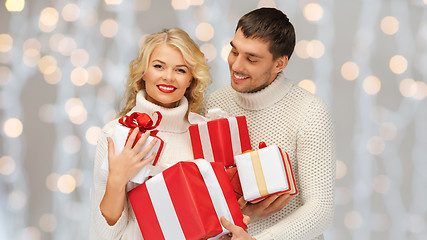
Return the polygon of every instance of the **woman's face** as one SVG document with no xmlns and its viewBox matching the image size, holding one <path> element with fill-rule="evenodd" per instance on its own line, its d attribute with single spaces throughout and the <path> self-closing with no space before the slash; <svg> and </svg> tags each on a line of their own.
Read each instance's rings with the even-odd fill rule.
<svg viewBox="0 0 427 240">
<path fill-rule="evenodd" d="M 170 45 L 165 44 L 161 44 L 155 47 L 150 57 L 147 69 L 142 78 L 145 82 L 145 86 L 147 94 L 147 100 L 162 107 L 171 108 L 175 107 L 177 103 L 184 95 L 186 90 L 190 85 L 193 77 L 188 66 L 187 66 L 181 53 L 178 49 Z"/>
</svg>

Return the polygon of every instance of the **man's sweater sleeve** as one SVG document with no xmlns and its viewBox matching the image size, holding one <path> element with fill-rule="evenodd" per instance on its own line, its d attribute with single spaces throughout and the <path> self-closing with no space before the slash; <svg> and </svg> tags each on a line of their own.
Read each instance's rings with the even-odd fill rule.
<svg viewBox="0 0 427 240">
<path fill-rule="evenodd" d="M 297 165 L 299 189 L 304 204 L 288 216 L 265 230 L 254 237 L 258 240 L 269 239 L 312 239 L 322 234 L 332 223 L 334 211 L 335 160 L 335 146 L 332 120 L 329 112 L 323 101 L 314 99 L 305 110 L 307 115 L 298 133 L 297 142 Z"/>
</svg>

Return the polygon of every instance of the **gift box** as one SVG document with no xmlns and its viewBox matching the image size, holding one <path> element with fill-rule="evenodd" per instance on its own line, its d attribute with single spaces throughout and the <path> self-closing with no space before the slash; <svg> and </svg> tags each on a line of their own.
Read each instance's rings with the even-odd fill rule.
<svg viewBox="0 0 427 240">
<path fill-rule="evenodd" d="M 273 145 L 254 151 L 252 151 L 235 156 L 236 163 L 244 198 L 247 201 L 254 203 L 260 201 L 273 194 L 278 194 L 280 195 L 286 193 L 293 195 L 297 194 L 297 190 L 293 173 L 290 163 L 289 157 L 287 153 L 283 154 L 280 148 L 275 145 Z"/>
<path fill-rule="evenodd" d="M 164 147 L 164 141 L 158 137 L 156 135 L 158 131 L 154 130 L 160 123 L 162 116 L 159 112 L 153 113 L 158 115 L 155 125 L 149 115 L 145 113 L 134 112 L 129 116 L 124 116 L 118 120 L 120 121 L 115 127 L 112 137 L 114 144 L 115 150 L 115 154 L 120 154 L 123 150 L 126 143 L 130 135 L 135 129 L 139 129 L 138 133 L 132 147 L 134 147 L 137 142 L 141 137 L 144 132 L 151 130 L 150 135 L 139 151 L 142 151 L 154 138 L 158 139 L 157 143 L 147 155 L 142 158 L 145 159 L 152 155 L 153 152 L 156 152 L 156 156 L 153 162 L 147 165 L 140 170 L 130 181 L 141 184 L 148 178 L 151 167 L 155 165 L 158 161 L 160 157 L 162 151 Z M 108 152 L 104 158 L 101 168 L 108 172 Z"/>
<path fill-rule="evenodd" d="M 247 125 L 245 116 L 239 116 L 237 117 L 232 117 L 213 120 L 190 126 L 189 130 L 190 134 L 193 152 L 195 159 L 203 158 L 211 162 L 222 162 L 226 166 L 234 166 L 234 156 L 251 149 L 251 147 Z"/>
<path fill-rule="evenodd" d="M 228 220 L 241 227 L 247 229 L 243 222 L 243 217 L 238 203 L 234 196 L 231 186 L 222 163 L 210 163 L 203 159 L 199 159 L 192 162 L 179 162 L 165 170 L 161 173 L 151 178 L 141 185 L 128 192 L 128 197 L 130 201 L 143 237 L 145 240 L 156 239 L 206 239 L 220 236 L 229 232 L 220 225 L 219 217 L 223 216 Z"/>
</svg>

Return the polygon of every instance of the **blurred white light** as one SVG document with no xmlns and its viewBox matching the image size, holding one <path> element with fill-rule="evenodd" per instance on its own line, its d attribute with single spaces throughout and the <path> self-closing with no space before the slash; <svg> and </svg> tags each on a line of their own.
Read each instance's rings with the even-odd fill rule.
<svg viewBox="0 0 427 240">
<path fill-rule="evenodd" d="M 425 82 L 421 81 L 416 81 L 415 83 L 417 87 L 416 88 L 417 90 L 414 96 L 413 97 L 418 100 L 422 100 L 427 97 L 427 86 Z"/>
<path fill-rule="evenodd" d="M 363 88 L 366 93 L 371 95 L 375 95 L 376 94 L 380 91 L 381 87 L 381 81 L 375 76 L 367 76 L 363 81 Z"/>
<path fill-rule="evenodd" d="M 357 64 L 349 61 L 349 62 L 344 63 L 341 68 L 341 74 L 345 80 L 353 81 L 354 80 L 359 76 L 359 68 Z"/>
<path fill-rule="evenodd" d="M 204 2 L 204 0 L 189 0 L 189 4 L 194 6 L 198 6 L 203 4 Z"/>
<path fill-rule="evenodd" d="M 13 45 L 13 38 L 8 34 L 0 34 L 0 53 L 4 53 L 10 51 L 12 49 Z"/>
<path fill-rule="evenodd" d="M 118 5 L 122 3 L 122 0 L 104 0 L 107 5 Z"/>
<path fill-rule="evenodd" d="M 73 22 L 77 20 L 79 18 L 80 14 L 80 10 L 79 6 L 73 3 L 68 3 L 67 6 L 66 4 L 62 10 L 62 16 L 65 21 L 69 22 Z"/>
<path fill-rule="evenodd" d="M 6 9 L 11 12 L 20 12 L 24 9 L 25 5 L 25 0 L 6 0 L 5 5 Z"/>
<path fill-rule="evenodd" d="M 110 38 L 114 37 L 117 34 L 118 30 L 118 24 L 116 20 L 112 19 L 106 19 L 101 23 L 100 30 L 101 34 L 105 37 Z"/>
<path fill-rule="evenodd" d="M 91 126 L 86 132 L 86 139 L 88 142 L 89 143 L 93 145 L 96 145 L 100 134 L 101 134 L 101 128 L 97 126 Z"/>
<path fill-rule="evenodd" d="M 52 32 L 56 27 L 56 25 L 58 21 L 59 15 L 56 9 L 54 8 L 49 8 L 51 7 L 43 9 L 40 15 L 39 22 L 39 27 L 41 31 L 46 32 Z"/>
<path fill-rule="evenodd" d="M 317 93 L 316 92 L 316 87 L 315 83 L 312 80 L 306 79 L 303 80 L 298 83 L 298 84 L 299 87 L 303 88 L 313 94 Z"/>
<path fill-rule="evenodd" d="M 304 17 L 309 21 L 319 21 L 323 16 L 323 7 L 317 3 L 309 3 L 304 7 L 303 12 Z"/>
<path fill-rule="evenodd" d="M 61 39 L 58 44 L 58 50 L 62 55 L 66 56 L 70 56 L 72 52 L 76 49 L 77 45 L 74 39 L 73 39 L 69 37 L 65 37 Z"/>
<path fill-rule="evenodd" d="M 87 70 L 81 67 L 76 67 L 71 73 L 70 78 L 72 83 L 76 86 L 82 86 L 88 82 L 89 76 Z"/>
<path fill-rule="evenodd" d="M 45 232 L 52 232 L 56 229 L 57 223 L 57 221 L 56 216 L 50 213 L 45 213 L 47 214 L 44 214 L 40 217 L 39 222 L 40 229 L 44 231 Z"/>
<path fill-rule="evenodd" d="M 210 62 L 216 58 L 217 52 L 216 47 L 212 44 L 206 43 L 200 46 L 200 50 L 204 53 L 206 59 Z"/>
<path fill-rule="evenodd" d="M 310 57 L 315 58 L 319 58 L 323 56 L 325 51 L 325 49 L 324 45 L 321 41 L 317 40 L 313 40 L 309 42 L 307 46 L 307 52 Z"/>
<path fill-rule="evenodd" d="M 214 35 L 214 29 L 211 24 L 207 23 L 200 23 L 196 28 L 195 33 L 197 38 L 202 41 L 208 41 L 212 39 Z"/>
<path fill-rule="evenodd" d="M 414 97 L 417 92 L 417 85 L 413 79 L 405 78 L 407 79 L 402 80 L 399 85 L 399 89 L 401 94 L 405 97 Z"/>
<path fill-rule="evenodd" d="M 63 174 L 65 175 L 60 176 L 57 183 L 57 186 L 60 192 L 67 194 L 68 194 L 74 191 L 76 187 L 76 182 L 73 176 L 67 174 Z"/>
<path fill-rule="evenodd" d="M 347 213 L 344 218 L 344 223 L 347 228 L 351 230 L 353 230 L 357 229 L 362 225 L 363 221 L 363 219 L 359 212 L 355 211 L 351 211 Z"/>
<path fill-rule="evenodd" d="M 3 126 L 3 130 L 5 134 L 9 137 L 14 138 L 18 137 L 22 134 L 23 130 L 23 125 L 21 121 L 19 119 L 15 118 L 11 118 L 7 120 L 6 120 Z"/>
<path fill-rule="evenodd" d="M 100 68 L 96 66 L 92 66 L 87 68 L 88 78 L 88 84 L 92 85 L 96 85 L 100 83 L 102 80 L 103 74 Z"/>
<path fill-rule="evenodd" d="M 301 40 L 297 42 L 295 48 L 295 52 L 299 58 L 306 59 L 310 57 L 307 50 L 309 43 L 309 41 L 305 40 Z"/>
<path fill-rule="evenodd" d="M 39 61 L 39 69 L 41 73 L 46 74 L 48 75 L 53 73 L 56 69 L 57 67 L 57 63 L 56 59 L 52 56 L 43 56 Z"/>
<path fill-rule="evenodd" d="M 381 27 L 382 31 L 386 34 L 391 35 L 395 34 L 398 31 L 399 27 L 399 23 L 397 19 L 395 17 L 391 16 L 387 16 L 383 18 L 381 22 Z"/>
<path fill-rule="evenodd" d="M 372 136 L 368 141 L 367 148 L 370 153 L 374 155 L 378 155 L 382 153 L 383 152 L 385 148 L 385 144 L 383 139 L 381 137 L 377 136 Z"/>
<path fill-rule="evenodd" d="M 54 72 L 48 74 L 44 74 L 44 78 L 46 82 L 47 83 L 53 85 L 59 83 L 62 77 L 62 74 L 61 69 L 57 68 L 53 71 Z"/>
<path fill-rule="evenodd" d="M 83 183 L 84 179 L 84 175 L 82 171 L 82 170 L 75 168 L 74 168 L 69 171 L 69 175 L 70 175 L 74 178 L 76 182 L 76 186 L 80 186 Z"/>
<path fill-rule="evenodd" d="M 82 49 L 75 49 L 71 54 L 71 63 L 76 67 L 82 67 L 86 65 L 89 61 L 89 54 L 86 50 Z"/>
<path fill-rule="evenodd" d="M 188 0 L 172 0 L 171 3 L 172 7 L 176 10 L 184 10 L 189 8 L 190 4 Z"/>
<path fill-rule="evenodd" d="M 4 175 L 8 175 L 12 174 L 15 170 L 16 165 L 14 159 L 8 156 L 4 156 L 0 157 L 0 174 Z"/>
<path fill-rule="evenodd" d="M 46 186 L 50 191 L 54 192 L 58 191 L 57 184 L 59 177 L 60 179 L 60 174 L 56 173 L 50 173 L 46 178 Z"/>
<path fill-rule="evenodd" d="M 24 208 L 27 202 L 27 195 L 22 191 L 18 190 L 14 190 L 10 192 L 8 196 L 8 202 L 10 207 L 18 210 Z"/>
<path fill-rule="evenodd" d="M 374 180 L 373 187 L 375 191 L 375 192 L 379 193 L 383 193 L 387 192 L 390 188 L 391 182 L 389 177 L 385 175 L 377 175 Z"/>
<path fill-rule="evenodd" d="M 396 74 L 400 74 L 404 73 L 407 69 L 408 65 L 406 58 L 400 55 L 395 55 L 390 59 L 389 66 L 392 72 Z"/>
<path fill-rule="evenodd" d="M 39 63 L 40 58 L 40 54 L 39 50 L 38 50 L 34 48 L 26 49 L 23 55 L 23 59 L 22 60 L 24 64 L 30 67 L 34 67 L 38 65 Z"/>
<path fill-rule="evenodd" d="M 79 138 L 77 136 L 71 135 L 72 136 L 67 136 L 63 141 L 63 147 L 64 151 L 70 154 L 74 154 L 80 151 L 81 146 L 81 142 Z"/>
<path fill-rule="evenodd" d="M 336 161 L 336 179 L 340 179 L 344 177 L 345 175 L 346 177 L 347 172 L 347 168 L 346 164 L 342 161 L 338 161 L 340 160 Z"/>
<path fill-rule="evenodd" d="M 224 45 L 221 51 L 221 57 L 226 63 L 228 58 L 228 57 L 232 47 L 231 46 L 230 44 L 225 44 L 227 45 Z"/>
</svg>

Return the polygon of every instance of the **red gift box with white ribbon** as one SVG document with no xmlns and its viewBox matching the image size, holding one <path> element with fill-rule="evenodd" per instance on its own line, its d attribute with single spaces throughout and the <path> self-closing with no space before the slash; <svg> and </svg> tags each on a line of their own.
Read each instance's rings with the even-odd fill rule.
<svg viewBox="0 0 427 240">
<path fill-rule="evenodd" d="M 203 158 L 211 162 L 223 162 L 225 166 L 235 166 L 234 156 L 251 149 L 250 140 L 245 116 L 238 116 L 236 117 L 231 117 L 202 122 L 198 124 L 190 126 L 189 129 L 191 140 L 194 157 L 196 159 Z"/>
<path fill-rule="evenodd" d="M 115 127 L 112 137 L 114 144 L 116 154 L 120 154 L 122 152 L 127 141 L 132 132 L 137 128 L 140 129 L 138 133 L 132 147 L 134 146 L 141 137 L 146 131 L 150 131 L 150 135 L 146 141 L 143 145 L 140 150 L 141 151 L 156 137 L 158 141 L 149 153 L 142 158 L 144 159 L 150 156 L 154 152 L 156 152 L 156 156 L 154 161 L 150 164 L 142 168 L 130 181 L 141 184 L 149 177 L 150 170 L 152 166 L 156 165 L 159 159 L 164 146 L 164 141 L 156 135 L 158 131 L 154 129 L 159 125 L 162 118 L 161 113 L 156 111 L 152 115 L 157 114 L 157 119 L 155 123 L 154 123 L 149 115 L 145 113 L 135 112 L 129 116 L 125 115 L 119 119 L 119 123 Z M 104 156 L 104 161 L 100 168 L 108 171 L 108 153 Z"/>
<path fill-rule="evenodd" d="M 128 192 L 128 197 L 130 201 L 143 237 L 145 240 L 156 239 L 154 240 L 165 239 L 205 239 L 221 236 L 229 232 L 221 226 L 219 219 L 222 215 L 228 220 L 241 227 L 247 229 L 243 222 L 243 216 L 225 171 L 224 165 L 220 163 L 210 163 L 203 159 L 198 159 L 191 162 L 183 161 L 177 163 L 165 170 L 161 173 L 149 179 L 143 184 Z"/>
</svg>

